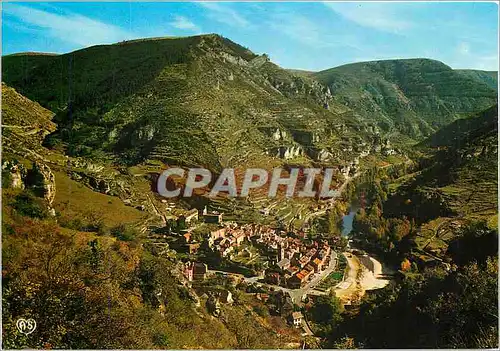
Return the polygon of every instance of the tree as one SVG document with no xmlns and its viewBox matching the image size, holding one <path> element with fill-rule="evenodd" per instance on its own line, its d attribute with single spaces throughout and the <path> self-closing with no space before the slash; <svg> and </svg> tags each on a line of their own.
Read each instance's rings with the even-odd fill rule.
<svg viewBox="0 0 500 351">
<path fill-rule="evenodd" d="M 401 270 L 404 271 L 409 271 L 411 268 L 411 263 L 406 257 L 401 263 Z"/>
<path fill-rule="evenodd" d="M 341 314 L 343 311 L 343 306 L 338 298 L 334 295 L 318 296 L 315 300 L 313 305 L 309 312 L 312 320 L 316 323 L 320 325 L 321 329 L 321 333 L 325 335 L 329 334 L 333 327 L 339 323 L 342 319 Z"/>
</svg>

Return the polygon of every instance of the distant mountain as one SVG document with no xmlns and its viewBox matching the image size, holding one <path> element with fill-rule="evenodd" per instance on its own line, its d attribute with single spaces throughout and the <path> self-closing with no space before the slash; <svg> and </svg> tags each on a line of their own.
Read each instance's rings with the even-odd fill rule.
<svg viewBox="0 0 500 351">
<path fill-rule="evenodd" d="M 486 109 L 495 103 L 497 93 L 485 83 L 453 70 L 441 62 L 423 59 L 382 61 L 351 64 L 316 73 L 283 69 L 271 62 L 266 55 L 259 55 L 219 35 L 202 35 L 182 38 L 158 38 L 128 41 L 110 45 L 100 45 L 61 55 L 16 54 L 3 57 L 3 80 L 22 94 L 54 112 L 58 130 L 47 138 L 45 146 L 64 148 L 68 155 L 110 160 L 114 162 L 131 165 L 153 160 L 180 165 L 196 165 L 216 169 L 229 165 L 275 165 L 295 161 L 305 164 L 321 161 L 339 165 L 351 163 L 361 155 L 384 146 L 388 137 L 396 145 L 420 140 L 458 118 Z"/>
<path fill-rule="evenodd" d="M 482 82 L 486 84 L 493 89 L 498 90 L 498 72 L 496 71 L 487 71 L 477 70 L 466 69 L 462 70 L 454 70 L 471 78 L 475 79 Z"/>
<path fill-rule="evenodd" d="M 375 122 L 383 130 L 393 133 L 401 133 L 417 139 L 427 136 L 456 119 L 485 109 L 496 103 L 498 93 L 486 83 L 476 77 L 456 71 L 441 62 L 427 59 L 407 59 L 367 62 L 350 64 L 315 73 L 313 77 L 323 84 L 328 86 L 336 101 L 349 107 L 366 120 Z"/>
</svg>

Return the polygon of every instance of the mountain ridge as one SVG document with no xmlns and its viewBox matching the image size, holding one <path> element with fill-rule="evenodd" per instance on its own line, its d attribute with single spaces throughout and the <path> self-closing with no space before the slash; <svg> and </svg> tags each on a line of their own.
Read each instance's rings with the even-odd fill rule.
<svg viewBox="0 0 500 351">
<path fill-rule="evenodd" d="M 4 80 L 24 95 L 56 113 L 54 121 L 59 124 L 58 130 L 48 137 L 46 145 L 51 146 L 62 143 L 70 155 L 120 159 L 129 164 L 140 163 L 150 158 L 186 165 L 198 165 L 219 169 L 224 165 L 253 164 L 278 164 L 289 157 L 301 159 L 307 163 L 328 160 L 341 164 L 352 161 L 362 153 L 386 144 L 387 139 L 403 145 L 419 140 L 456 119 L 488 108 L 496 98 L 496 92 L 480 81 L 455 72 L 448 66 L 435 60 L 421 59 L 376 61 L 350 64 L 311 74 L 283 69 L 271 62 L 267 55 L 258 55 L 222 36 L 212 34 L 179 38 L 148 38 L 95 46 L 56 56 L 3 56 Z M 241 132 L 246 136 L 245 141 L 237 140 Z M 338 150 L 351 150 L 343 153 Z"/>
<path fill-rule="evenodd" d="M 374 61 L 350 64 L 315 73 L 314 77 L 325 85 L 328 85 L 336 99 L 361 113 L 366 119 L 374 121 L 383 130 L 402 133 L 418 140 L 428 135 L 457 118 L 488 108 L 496 102 L 497 93 L 486 84 L 478 80 L 456 72 L 448 66 L 441 62 L 427 59 L 411 59 L 407 60 L 394 60 Z"/>
<path fill-rule="evenodd" d="M 161 132 L 179 126 L 178 133 L 193 132 L 177 144 L 171 144 L 181 137 L 170 134 L 169 149 L 189 148 L 187 155 L 196 156 L 196 147 L 185 142 L 198 138 L 198 145 L 205 145 L 209 153 L 194 158 L 198 165 L 204 159 L 213 164 L 217 164 L 216 158 L 230 159 L 225 150 L 213 151 L 215 143 L 224 149 L 229 141 L 232 154 L 240 153 L 241 148 L 234 144 L 236 140 L 220 140 L 228 137 L 227 130 L 231 125 L 238 129 L 247 125 L 247 136 L 253 144 L 248 151 L 254 153 L 260 149 L 254 157 L 268 159 L 267 153 L 282 155 L 293 146 L 304 148 L 310 145 L 297 143 L 291 134 L 306 134 L 305 140 L 312 140 L 313 131 L 320 126 L 324 127 L 323 137 L 340 141 L 339 129 L 345 128 L 357 133 L 352 121 L 340 116 L 345 109 L 340 106 L 338 111 L 327 110 L 321 104 L 329 98 L 323 88 L 316 82 L 292 75 L 270 62 L 265 55 L 258 56 L 239 45 L 216 35 L 167 40 L 150 40 L 96 47 L 46 59 L 27 57 L 3 57 L 5 81 L 24 94 L 57 113 L 55 119 L 60 125 L 60 131 L 50 140 L 67 142 L 75 155 L 93 149 L 120 150 L 148 157 L 152 153 L 156 154 L 166 136 Z M 273 141 L 271 134 L 277 130 L 286 131 L 286 137 Z M 321 150 L 320 145 L 311 151 L 311 158 Z M 218 133 L 210 128 L 223 128 Z"/>
</svg>

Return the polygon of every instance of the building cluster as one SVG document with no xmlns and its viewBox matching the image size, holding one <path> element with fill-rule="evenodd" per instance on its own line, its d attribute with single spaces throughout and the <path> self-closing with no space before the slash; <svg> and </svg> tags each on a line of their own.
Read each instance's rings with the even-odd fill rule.
<svg viewBox="0 0 500 351">
<path fill-rule="evenodd" d="M 182 214 L 175 216 L 173 213 L 169 216 L 175 220 L 179 220 L 183 219 L 186 224 L 190 224 L 195 221 L 200 221 L 200 219 L 205 223 L 221 224 L 223 220 L 223 213 L 215 211 L 208 211 L 206 205 L 201 213 L 201 217 L 199 210 L 195 208 L 187 211 L 183 210 Z M 173 207 L 168 207 L 171 204 L 168 204 L 167 208 L 168 211 L 172 211 Z"/>
<path fill-rule="evenodd" d="M 208 239 L 208 244 L 211 249 L 222 257 L 228 257 L 232 253 L 235 248 L 240 246 L 244 241 L 249 240 L 256 234 L 256 226 L 248 224 L 248 225 L 239 226 L 235 224 L 228 224 L 228 225 L 220 227 L 210 232 Z"/>
<path fill-rule="evenodd" d="M 252 224 L 240 225 L 233 223 L 225 223 L 210 231 L 207 238 L 208 247 L 222 258 L 232 259 L 233 252 L 246 242 L 250 243 L 260 251 L 263 256 L 267 256 L 268 260 L 266 264 L 273 267 L 266 269 L 265 281 L 270 284 L 285 286 L 294 289 L 302 287 L 316 274 L 327 268 L 330 258 L 331 249 L 327 240 L 320 239 L 316 240 L 305 240 L 303 232 L 299 231 L 293 234 L 278 230 L 269 226 Z M 246 247 L 239 250 L 240 254 L 247 254 L 250 258 L 253 254 Z M 186 245 L 191 244 L 189 234 L 185 234 Z M 195 279 L 196 264 L 192 264 L 193 274 L 193 279 Z M 187 278 L 191 277 L 188 272 Z"/>
<path fill-rule="evenodd" d="M 269 226 L 249 225 L 239 226 L 235 224 L 230 224 L 211 231 L 208 238 L 208 245 L 222 257 L 231 257 L 232 252 L 244 242 L 250 242 L 262 251 L 269 259 L 269 263 L 274 265 L 274 269 L 267 270 L 266 278 L 267 283 L 286 286 L 292 288 L 299 288 L 308 282 L 313 274 L 321 272 L 327 267 L 330 256 L 331 248 L 326 240 L 305 241 L 303 232 L 299 231 L 292 236 Z"/>
<path fill-rule="evenodd" d="M 278 260 L 275 266 L 275 270 L 269 271 L 266 275 L 266 280 L 270 283 L 274 284 L 285 285 L 291 288 L 299 288 L 309 281 L 313 274 L 320 272 L 326 268 L 330 255 L 330 246 L 326 240 L 318 241 L 313 241 L 308 244 L 304 241 L 297 238 L 276 236 L 274 241 L 278 251 Z"/>
</svg>

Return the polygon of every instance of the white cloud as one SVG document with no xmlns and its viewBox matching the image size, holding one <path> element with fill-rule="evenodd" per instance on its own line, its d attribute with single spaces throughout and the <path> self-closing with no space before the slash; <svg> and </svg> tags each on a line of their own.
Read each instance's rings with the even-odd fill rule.
<svg viewBox="0 0 500 351">
<path fill-rule="evenodd" d="M 201 31 L 200 27 L 195 24 L 187 18 L 182 16 L 175 16 L 174 20 L 169 24 L 178 29 L 185 30 L 187 30 L 197 32 L 201 32 Z"/>
<path fill-rule="evenodd" d="M 86 46 L 109 43 L 113 43 L 134 38 L 135 35 L 119 27 L 76 14 L 68 14 L 62 15 L 15 4 L 4 4 L 4 14 L 15 17 L 25 24 L 31 27 L 48 30 L 48 35 L 59 40 L 81 46 Z"/>
<path fill-rule="evenodd" d="M 359 41 L 356 37 L 348 34 L 340 36 L 331 32 L 328 28 L 308 17 L 291 12 L 277 12 L 272 15 L 268 24 L 271 29 L 282 33 L 294 40 L 306 45 L 316 48 L 348 47 L 354 49 L 359 50 L 360 46 Z"/>
<path fill-rule="evenodd" d="M 478 48 L 470 45 L 467 41 L 459 42 L 455 49 L 456 54 L 453 57 L 450 63 L 454 68 L 473 67 L 482 70 L 498 70 L 498 65 L 499 59 L 497 54 L 491 52 L 478 50 Z"/>
<path fill-rule="evenodd" d="M 223 5 L 218 3 L 212 2 L 199 2 L 198 4 L 209 11 L 209 16 L 213 19 L 219 22 L 235 27 L 248 27 L 250 24 L 250 22 L 236 11 L 225 4 Z"/>
<path fill-rule="evenodd" d="M 462 55 L 468 55 L 470 50 L 470 45 L 466 42 L 462 42 L 458 45 L 457 49 L 458 53 Z"/>
<path fill-rule="evenodd" d="M 305 17 L 297 15 L 280 13 L 273 16 L 269 24 L 271 28 L 280 32 L 299 42 L 310 45 L 317 45 L 321 43 L 321 35 L 318 26 L 312 21 Z"/>
<path fill-rule="evenodd" d="M 341 16 L 361 26 L 368 27 L 383 31 L 395 33 L 399 33 L 414 26 L 411 20 L 405 19 L 404 12 L 397 9 L 395 4 L 385 3 L 351 3 L 325 2 L 324 4 Z"/>
</svg>

